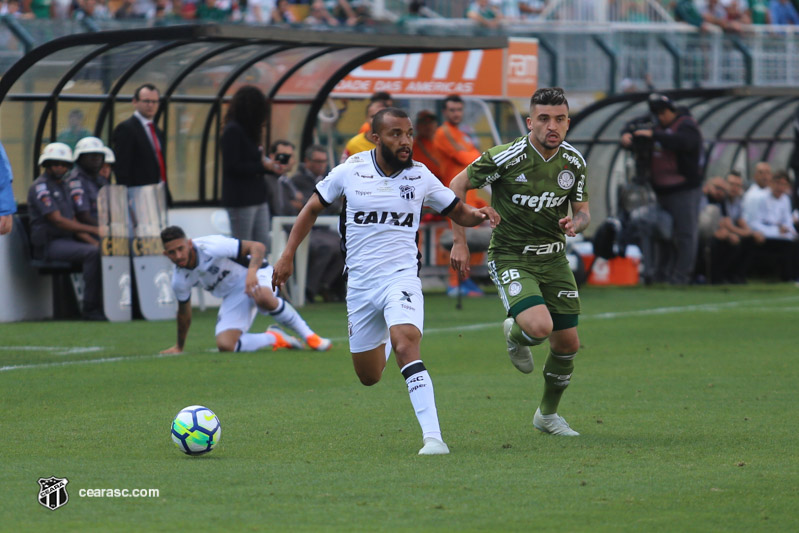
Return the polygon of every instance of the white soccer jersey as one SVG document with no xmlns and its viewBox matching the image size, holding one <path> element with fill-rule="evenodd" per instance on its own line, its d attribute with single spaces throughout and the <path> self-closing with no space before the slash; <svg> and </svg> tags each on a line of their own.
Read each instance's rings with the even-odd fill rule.
<svg viewBox="0 0 799 533">
<path fill-rule="evenodd" d="M 413 166 L 389 176 L 384 175 L 376 163 L 374 150 L 353 155 L 344 163 L 334 168 L 317 186 L 316 191 L 324 205 L 329 205 L 342 196 L 346 198 L 346 208 L 342 215 L 346 220 L 341 234 L 345 245 L 349 287 L 360 289 L 371 288 L 380 280 L 397 272 L 419 268 L 416 238 L 423 204 L 445 215 L 457 204 L 458 198 L 447 188 L 421 163 L 414 161 Z"/>
<path fill-rule="evenodd" d="M 242 290 L 248 269 L 236 261 L 241 251 L 241 240 L 218 235 L 213 235 L 191 239 L 197 254 L 197 266 L 192 269 L 175 266 L 172 279 L 172 287 L 179 302 L 189 301 L 192 287 L 200 286 L 219 298 L 223 298 L 235 290 Z"/>
</svg>

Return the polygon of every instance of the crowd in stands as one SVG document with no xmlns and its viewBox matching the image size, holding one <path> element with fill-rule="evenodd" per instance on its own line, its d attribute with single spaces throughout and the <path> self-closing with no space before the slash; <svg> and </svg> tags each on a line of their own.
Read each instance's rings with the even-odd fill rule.
<svg viewBox="0 0 799 533">
<path fill-rule="evenodd" d="M 96 20 L 189 21 L 241 22 L 255 24 L 304 24 L 312 27 L 357 26 L 372 23 L 370 3 L 362 0 L 4 0 L 0 6 L 0 14 L 26 19 L 82 20 L 87 18 Z"/>
<path fill-rule="evenodd" d="M 375 23 L 371 2 L 367 0 L 4 0 L 0 5 L 0 14 L 29 19 L 68 19 L 172 21 L 190 20 L 260 24 L 280 24 L 307 25 L 312 27 L 359 26 Z M 607 20 L 619 22 L 650 22 L 663 21 L 656 13 L 666 12 L 675 19 L 698 27 L 705 31 L 719 30 L 740 34 L 747 25 L 799 25 L 799 0 L 609 0 Z M 465 16 L 480 26 L 491 29 L 499 28 L 504 24 L 538 19 L 547 12 L 549 0 L 477 0 L 463 3 Z M 554 12 L 550 18 L 566 20 L 596 20 L 595 5 L 588 1 L 571 3 Z M 407 13 L 400 13 L 400 21 L 438 15 L 422 0 L 407 1 Z"/>
</svg>

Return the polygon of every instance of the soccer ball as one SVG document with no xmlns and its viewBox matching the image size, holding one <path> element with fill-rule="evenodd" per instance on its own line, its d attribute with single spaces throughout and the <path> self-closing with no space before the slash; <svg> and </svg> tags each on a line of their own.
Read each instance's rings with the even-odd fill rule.
<svg viewBox="0 0 799 533">
<path fill-rule="evenodd" d="M 202 406 L 194 405 L 182 409 L 177 415 L 172 423 L 171 432 L 172 439 L 180 451 L 190 455 L 199 455 L 209 452 L 218 445 L 221 435 L 221 427 L 217 416 L 209 409 Z"/>
</svg>

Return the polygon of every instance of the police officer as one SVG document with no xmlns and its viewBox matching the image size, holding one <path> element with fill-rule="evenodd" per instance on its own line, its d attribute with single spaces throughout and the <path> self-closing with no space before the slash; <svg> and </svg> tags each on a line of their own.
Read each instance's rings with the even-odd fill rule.
<svg viewBox="0 0 799 533">
<path fill-rule="evenodd" d="M 85 198 L 75 198 L 74 195 L 83 195 L 82 191 L 69 189 L 63 179 L 72 165 L 73 159 L 71 148 L 63 143 L 51 143 L 45 147 L 39 159 L 43 172 L 33 183 L 28 194 L 28 202 L 31 225 L 31 240 L 34 247 L 34 255 L 43 259 L 73 262 L 82 262 L 85 287 L 83 303 L 83 317 L 89 320 L 105 320 L 102 309 L 100 259 L 98 242 L 99 230 L 97 226 L 83 223 L 76 220 L 72 202 L 86 203 Z"/>
<path fill-rule="evenodd" d="M 98 215 L 97 200 L 100 188 L 109 184 L 108 180 L 100 174 L 104 164 L 106 147 L 98 137 L 85 137 L 76 144 L 73 156 L 75 165 L 66 179 L 73 203 L 73 208 L 78 219 L 86 224 L 97 225 Z"/>
</svg>

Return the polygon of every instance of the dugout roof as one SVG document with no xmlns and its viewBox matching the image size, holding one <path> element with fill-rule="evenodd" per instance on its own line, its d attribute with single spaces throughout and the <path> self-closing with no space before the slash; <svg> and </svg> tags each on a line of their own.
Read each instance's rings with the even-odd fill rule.
<svg viewBox="0 0 799 533">
<path fill-rule="evenodd" d="M 794 134 L 792 124 L 799 105 L 799 98 L 795 90 L 740 88 L 727 89 L 700 89 L 663 92 L 672 98 L 676 105 L 687 107 L 698 122 L 704 137 L 706 162 L 705 177 L 724 176 L 731 170 L 738 170 L 748 182 L 756 164 L 761 161 L 768 161 L 774 170 L 787 168 L 794 145 Z M 616 212 L 618 187 L 631 177 L 634 167 L 630 152 L 621 148 L 619 141 L 621 131 L 628 121 L 648 112 L 647 102 L 648 92 L 615 96 L 595 103 L 573 117 L 567 140 L 582 152 L 589 165 L 589 184 L 592 218 L 597 222 Z"/>
<path fill-rule="evenodd" d="M 70 110 L 81 110 L 84 129 L 108 142 L 114 126 L 132 114 L 132 93 L 141 83 L 155 83 L 163 99 L 156 121 L 167 135 L 166 157 L 171 190 L 176 201 L 184 203 L 205 203 L 218 201 L 221 166 L 218 146 L 224 102 L 244 83 L 259 86 L 270 99 L 268 141 L 280 138 L 293 140 L 300 150 L 312 142 L 319 113 L 335 84 L 353 69 L 377 57 L 398 53 L 507 48 L 507 37 L 437 37 L 369 33 L 318 31 L 291 28 L 208 24 L 85 33 L 58 38 L 32 50 L 10 68 L 0 79 L 0 136 L 15 169 L 15 197 L 24 202 L 29 185 L 39 171 L 35 163 L 42 147 L 68 130 Z"/>
</svg>

